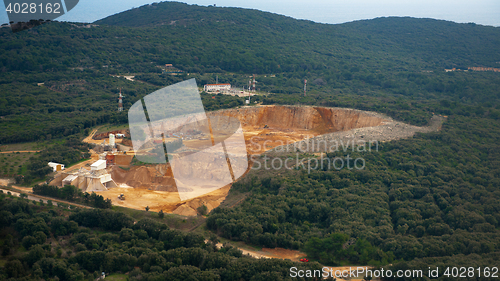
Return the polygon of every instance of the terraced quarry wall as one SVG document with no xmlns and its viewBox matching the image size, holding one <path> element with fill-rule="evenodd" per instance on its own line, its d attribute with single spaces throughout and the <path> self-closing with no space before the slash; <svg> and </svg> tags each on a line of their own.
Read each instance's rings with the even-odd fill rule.
<svg viewBox="0 0 500 281">
<path fill-rule="evenodd" d="M 301 106 L 260 106 L 256 107 L 245 107 L 234 109 L 221 110 L 209 113 L 209 115 L 223 115 L 238 118 L 241 122 L 244 128 L 256 127 L 267 125 L 268 127 L 282 131 L 297 130 L 308 130 L 317 134 L 321 134 L 338 131 L 341 131 L 370 126 L 377 126 L 390 119 L 374 113 L 350 109 Z"/>
<path fill-rule="evenodd" d="M 209 113 L 209 115 L 223 115 L 238 118 L 242 125 L 249 154 L 260 154 L 273 148 L 280 145 L 289 144 L 320 135 L 341 131 L 347 131 L 352 129 L 377 126 L 385 124 L 392 121 L 391 119 L 379 114 L 375 113 L 351 109 L 302 106 L 261 106 L 257 107 L 245 107 L 234 109 L 222 110 Z"/>
</svg>

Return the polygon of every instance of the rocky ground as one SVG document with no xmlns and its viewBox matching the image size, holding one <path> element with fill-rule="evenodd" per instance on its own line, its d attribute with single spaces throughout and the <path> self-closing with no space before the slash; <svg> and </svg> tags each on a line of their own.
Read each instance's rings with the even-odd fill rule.
<svg viewBox="0 0 500 281">
<path fill-rule="evenodd" d="M 401 139 L 409 138 L 413 137 L 416 133 L 426 133 L 439 131 L 446 117 L 434 115 L 427 126 L 418 127 L 393 120 L 386 116 L 387 121 L 378 126 L 358 128 L 346 131 L 342 131 L 320 135 L 292 144 L 277 147 L 267 152 L 270 155 L 280 154 L 284 152 L 296 152 L 309 153 L 328 152 L 343 151 L 348 147 L 352 148 L 353 143 L 356 146 L 372 144 Z"/>
</svg>

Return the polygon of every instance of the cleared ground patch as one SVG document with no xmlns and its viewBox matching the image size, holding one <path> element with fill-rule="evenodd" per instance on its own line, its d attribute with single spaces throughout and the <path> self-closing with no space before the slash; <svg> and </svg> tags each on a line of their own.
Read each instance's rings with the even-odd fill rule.
<svg viewBox="0 0 500 281">
<path fill-rule="evenodd" d="M 444 118 L 434 118 L 430 127 L 417 127 L 394 121 L 388 117 L 378 113 L 342 108 L 331 108 L 304 106 L 253 106 L 209 112 L 208 116 L 220 115 L 239 118 L 243 131 L 248 155 L 256 155 L 264 153 L 280 153 L 278 148 L 287 144 L 291 146 L 300 141 L 308 141 L 318 138 L 327 137 L 328 141 L 356 139 L 361 139 L 365 136 L 370 136 L 366 140 L 384 141 L 410 137 L 417 132 L 428 132 L 438 130 Z M 186 201 L 180 200 L 169 164 L 125 167 L 125 169 L 115 166 L 108 170 L 119 187 L 97 193 L 112 200 L 114 205 L 143 210 L 148 206 L 151 211 L 163 211 L 185 216 L 194 216 L 199 213 L 199 208 L 205 206 L 208 212 L 220 205 L 225 199 L 231 186 L 218 189 L 208 194 Z M 198 139 L 184 142 L 191 147 L 196 147 Z M 124 194 L 126 199 L 122 200 L 118 199 L 119 194 Z M 213 175 L 203 175 L 217 177 L 218 171 L 212 171 Z M 231 205 L 236 204 L 241 200 L 236 200 Z M 249 168 L 254 163 L 249 162 Z M 95 142 L 88 138 L 88 142 Z M 231 143 L 226 145 L 230 149 Z"/>
</svg>

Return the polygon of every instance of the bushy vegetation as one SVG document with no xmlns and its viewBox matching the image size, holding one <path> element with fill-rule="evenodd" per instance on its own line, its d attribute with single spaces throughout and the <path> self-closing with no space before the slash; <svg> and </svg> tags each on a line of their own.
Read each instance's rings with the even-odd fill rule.
<svg viewBox="0 0 500 281">
<path fill-rule="evenodd" d="M 373 266 L 382 264 L 383 265 L 390 263 L 394 260 L 394 256 L 391 252 L 385 253 L 379 249 L 371 245 L 368 241 L 361 239 L 354 241 L 350 241 L 347 234 L 334 233 L 322 239 L 315 237 L 305 243 L 304 249 L 310 258 L 318 260 L 323 264 L 334 265 L 341 265 L 341 261 L 346 261 L 351 264 L 371 265 Z"/>
<path fill-rule="evenodd" d="M 419 258 L 431 257 L 442 258 L 458 255 L 476 255 L 488 257 L 500 253 L 499 209 L 500 202 L 497 141 L 500 137 L 499 125 L 484 118 L 471 118 L 452 116 L 443 126 L 442 131 L 436 133 L 420 134 L 411 139 L 380 144 L 379 151 L 346 153 L 352 158 L 363 157 L 367 163 L 364 170 L 329 170 L 325 159 L 324 170 L 319 168 L 310 172 L 306 170 L 278 171 L 258 169 L 233 186 L 234 191 L 251 193 L 238 207 L 214 209 L 207 221 L 207 227 L 226 238 L 262 246 L 304 249 L 319 260 L 340 263 L 346 257 L 333 255 L 323 255 L 319 252 L 310 250 L 311 245 L 320 245 L 333 234 L 341 233 L 368 243 L 385 252 L 392 252 L 395 258 L 409 261 Z M 328 153 L 329 158 L 346 156 L 344 152 Z M 486 257 L 483 266 L 489 266 Z"/>
<path fill-rule="evenodd" d="M 43 184 L 41 185 L 35 185 L 33 188 L 33 193 L 39 195 L 62 199 L 67 201 L 80 203 L 98 208 L 104 209 L 111 208 L 112 204 L 110 199 L 104 199 L 104 197 L 93 192 L 90 194 L 86 192 L 84 193 L 78 188 L 74 186 L 70 185 L 66 185 L 61 188 L 56 186 L 52 186 L 47 184 Z"/>
<path fill-rule="evenodd" d="M 89 151 L 90 145 L 82 142 L 74 137 L 70 137 L 63 141 L 47 146 L 45 149 L 31 157 L 27 162 L 24 174 L 18 183 L 30 184 L 35 180 L 43 179 L 54 170 L 48 166 L 49 161 L 63 164 L 67 167 L 80 161 L 90 158 L 90 154 Z"/>
<path fill-rule="evenodd" d="M 401 120 L 422 125 L 432 111 L 443 102 L 458 110 L 498 116 L 498 109 L 490 106 L 499 100 L 496 91 L 500 83 L 496 73 L 453 72 L 444 74 L 444 68 L 476 66 L 496 67 L 500 57 L 496 47 L 500 44 L 498 28 L 423 19 L 399 18 L 386 18 L 336 25 L 318 24 L 257 11 L 230 8 L 200 7 L 177 3 L 165 2 L 119 14 L 98 22 L 99 26 L 84 28 L 78 24 L 52 23 L 39 26 L 29 31 L 14 34 L 6 28 L 0 30 L 0 70 L 2 74 L 0 86 L 1 143 L 33 141 L 42 138 L 53 138 L 71 135 L 98 124 L 127 122 L 126 112 L 117 113 L 118 91 L 122 88 L 125 109 L 144 96 L 161 87 L 195 77 L 201 85 L 215 81 L 214 73 L 219 74 L 221 81 L 229 82 L 239 87 L 248 86 L 248 74 L 258 73 L 257 88 L 262 91 L 283 94 L 280 98 L 271 97 L 266 102 L 316 104 L 322 103 L 332 106 L 344 106 L 381 111 Z M 185 72 L 175 76 L 163 73 L 159 67 L 165 64 L 173 64 Z M 301 98 L 304 79 L 308 79 L 309 97 Z M 111 76 L 133 74 L 142 83 Z M 230 106 L 241 105 L 241 101 Z"/>
<path fill-rule="evenodd" d="M 206 244 L 201 235 L 169 229 L 166 225 L 147 218 L 136 222 L 127 215 L 109 210 L 70 210 L 38 205 L 24 199 L 8 197 L 1 193 L 0 198 L 0 240 L 4 242 L 1 247 L 2 255 L 0 260 L 4 265 L 0 270 L 0 280 L 94 280 L 104 272 L 108 275 L 127 272 L 129 280 L 252 280 L 287 279 L 290 267 L 294 266 L 300 269 L 321 269 L 318 263 L 300 264 L 288 261 L 263 259 L 259 260 L 242 256 L 240 251 L 227 245 L 220 249 L 210 242 Z M 297 280 L 314 280 L 311 278 L 300 278 Z"/>
</svg>

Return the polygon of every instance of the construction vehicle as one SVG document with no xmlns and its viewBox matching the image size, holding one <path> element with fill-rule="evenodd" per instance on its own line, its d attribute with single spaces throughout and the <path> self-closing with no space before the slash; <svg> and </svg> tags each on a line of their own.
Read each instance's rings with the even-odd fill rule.
<svg viewBox="0 0 500 281">
<path fill-rule="evenodd" d="M 118 199 L 123 200 L 125 200 L 125 195 L 124 194 L 120 194 L 118 197 Z"/>
</svg>

